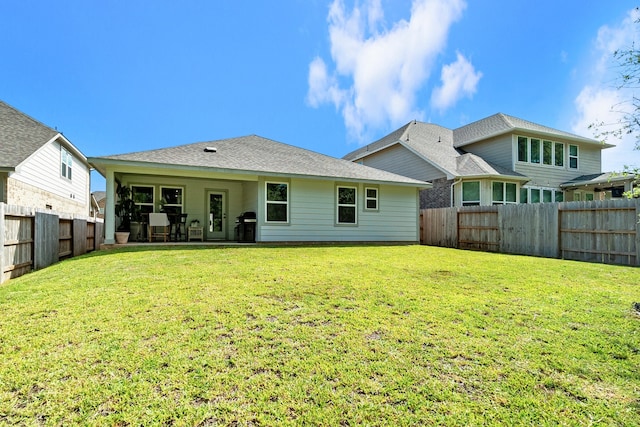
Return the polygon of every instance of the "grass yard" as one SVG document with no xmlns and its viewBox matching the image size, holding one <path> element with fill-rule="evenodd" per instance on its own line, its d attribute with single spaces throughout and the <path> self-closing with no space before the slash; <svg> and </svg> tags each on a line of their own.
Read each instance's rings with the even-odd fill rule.
<svg viewBox="0 0 640 427">
<path fill-rule="evenodd" d="M 38 425 L 417 425 L 640 425 L 640 318 L 631 306 L 640 299 L 640 269 L 417 246 L 322 246 L 318 247 L 131 247 L 72 259 L 0 285 L 0 424 Z"/>
</svg>

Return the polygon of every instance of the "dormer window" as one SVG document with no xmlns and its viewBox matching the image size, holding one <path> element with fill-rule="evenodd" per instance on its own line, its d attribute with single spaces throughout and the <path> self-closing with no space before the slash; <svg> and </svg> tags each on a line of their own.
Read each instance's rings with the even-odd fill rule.
<svg viewBox="0 0 640 427">
<path fill-rule="evenodd" d="M 65 148 L 61 148 L 61 176 L 67 179 L 72 180 L 72 172 L 73 158 L 71 154 Z"/>
</svg>

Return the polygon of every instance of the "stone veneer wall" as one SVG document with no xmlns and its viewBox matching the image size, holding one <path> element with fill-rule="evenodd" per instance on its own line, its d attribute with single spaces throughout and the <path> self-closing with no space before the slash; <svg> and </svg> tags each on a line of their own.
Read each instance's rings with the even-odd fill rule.
<svg viewBox="0 0 640 427">
<path fill-rule="evenodd" d="M 89 215 L 89 208 L 81 203 L 69 198 L 65 198 L 48 192 L 12 178 L 8 178 L 7 183 L 7 204 L 21 206 L 44 209 L 49 209 L 60 212 L 85 216 Z"/>
<path fill-rule="evenodd" d="M 453 183 L 453 180 L 447 180 L 445 177 L 431 181 L 434 187 L 430 189 L 421 190 L 420 195 L 420 209 L 441 208 L 451 207 L 451 187 Z"/>
</svg>

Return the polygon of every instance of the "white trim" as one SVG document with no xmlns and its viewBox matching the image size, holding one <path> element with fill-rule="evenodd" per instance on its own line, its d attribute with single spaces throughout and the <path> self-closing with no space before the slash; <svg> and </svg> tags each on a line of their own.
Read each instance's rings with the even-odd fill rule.
<svg viewBox="0 0 640 427">
<path fill-rule="evenodd" d="M 289 224 L 290 220 L 290 201 L 291 187 L 289 182 L 279 181 L 265 181 L 265 190 L 264 201 L 265 199 L 264 213 L 265 223 L 272 224 Z M 286 185 L 287 190 L 286 197 L 286 201 L 268 200 L 268 191 L 267 189 L 269 184 Z M 269 220 L 268 215 L 268 204 L 277 204 L 286 206 L 286 217 L 285 221 L 281 221 Z"/>
<path fill-rule="evenodd" d="M 336 185 L 336 225 L 349 225 L 353 226 L 358 224 L 358 190 L 357 186 L 340 185 Z M 353 204 L 340 203 L 339 198 L 340 188 L 348 189 L 352 189 L 355 191 L 354 200 Z M 340 207 L 354 207 L 354 222 L 340 222 L 340 214 L 339 216 Z"/>
</svg>

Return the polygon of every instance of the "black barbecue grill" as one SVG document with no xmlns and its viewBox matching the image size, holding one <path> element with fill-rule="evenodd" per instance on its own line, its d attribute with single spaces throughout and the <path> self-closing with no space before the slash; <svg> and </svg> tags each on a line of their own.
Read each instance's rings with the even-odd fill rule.
<svg viewBox="0 0 640 427">
<path fill-rule="evenodd" d="M 256 217 L 256 213 L 254 212 L 247 211 L 236 217 L 236 221 L 235 232 L 236 241 L 241 242 L 255 242 L 255 234 L 257 218 Z"/>
</svg>

